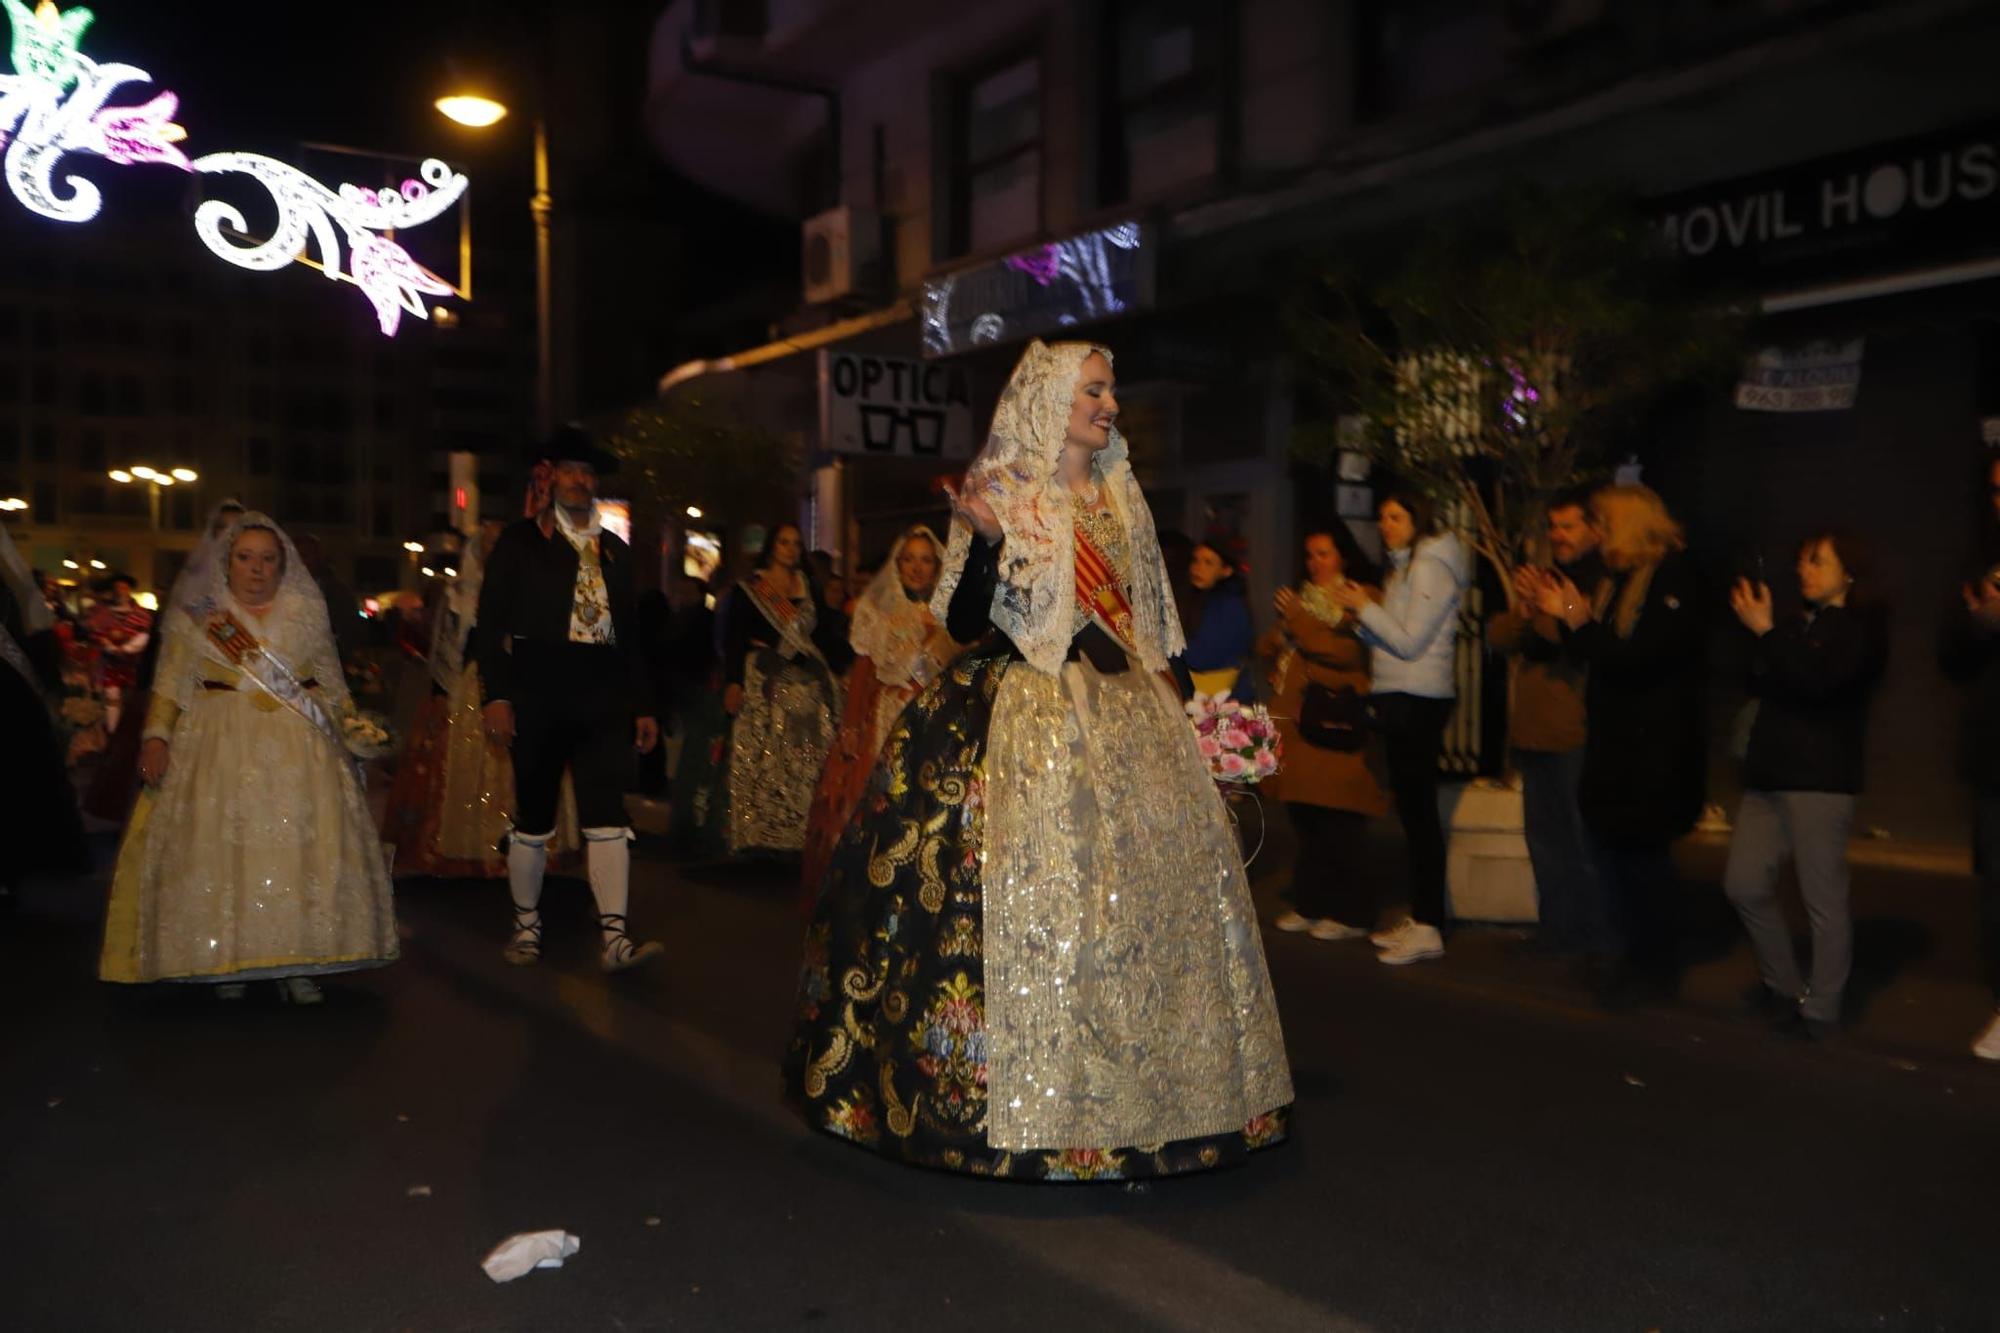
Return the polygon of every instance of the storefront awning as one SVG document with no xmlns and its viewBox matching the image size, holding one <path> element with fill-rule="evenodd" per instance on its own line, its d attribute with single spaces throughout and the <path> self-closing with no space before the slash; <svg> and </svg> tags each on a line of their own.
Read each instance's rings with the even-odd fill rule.
<svg viewBox="0 0 2000 1333">
<path fill-rule="evenodd" d="M 692 360 L 672 369 L 658 379 L 657 394 L 666 397 L 676 386 L 704 375 L 740 370 L 802 352 L 830 345 L 878 329 L 913 319 L 916 311 L 908 301 L 900 299 L 887 307 L 803 333 L 717 358 Z"/>
</svg>

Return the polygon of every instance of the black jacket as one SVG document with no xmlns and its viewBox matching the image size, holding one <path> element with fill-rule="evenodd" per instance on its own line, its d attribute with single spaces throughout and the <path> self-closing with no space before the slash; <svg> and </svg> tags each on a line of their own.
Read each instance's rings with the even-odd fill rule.
<svg viewBox="0 0 2000 1333">
<path fill-rule="evenodd" d="M 1982 629 L 1964 607 L 1961 599 L 1955 595 L 1947 617 L 1940 661 L 1947 675 L 1965 687 L 1965 711 L 1960 733 L 1959 771 L 1978 795 L 1986 796 L 2000 795 L 2000 634 Z"/>
<path fill-rule="evenodd" d="M 722 636 L 722 673 L 724 685 L 743 685 L 749 656 L 754 650 L 778 647 L 781 637 L 764 615 L 739 588 L 728 598 L 723 611 Z M 815 623 L 809 637 L 833 674 L 843 673 L 855 658 L 847 639 L 846 617 L 820 604 L 816 608 Z M 817 601 L 820 594 L 810 578 L 806 580 L 807 596 Z"/>
<path fill-rule="evenodd" d="M 1698 819 L 1705 796 L 1703 685 L 1705 670 L 1705 626 L 1697 574 L 1689 557 L 1676 551 L 1657 567 L 1630 637 L 1621 637 L 1609 621 L 1616 614 L 1617 590 L 1603 620 L 1564 632 L 1566 646 L 1589 667 L 1586 701 L 1588 732 L 1578 800 L 1587 825 L 1598 835 L 1616 841 L 1665 842 L 1685 834 Z M 1619 590 L 1629 575 L 1616 576 Z"/>
<path fill-rule="evenodd" d="M 477 610 L 477 659 L 488 701 L 513 700 L 520 685 L 516 656 L 522 646 L 567 645 L 579 562 L 578 553 L 559 531 L 545 534 L 536 518 L 523 518 L 504 529 L 489 558 Z M 618 671 L 603 687 L 621 691 L 635 716 L 653 716 L 655 711 L 635 607 L 635 563 L 628 545 L 607 531 L 599 536 L 600 559 L 611 616 Z"/>
<path fill-rule="evenodd" d="M 989 615 L 998 580 L 998 548 L 975 535 L 969 546 L 966 564 L 948 607 L 946 629 L 951 638 L 960 643 L 973 643 L 994 629 Z M 1132 660 L 1125 647 L 1093 620 L 1072 639 L 1066 658 L 1070 661 L 1087 660 L 1103 674 L 1116 674 L 1129 668 Z M 1184 698 L 1192 692 L 1188 687 L 1183 689 Z"/>
<path fill-rule="evenodd" d="M 1744 783 L 1750 790 L 1858 793 L 1863 788 L 1868 707 L 1886 661 L 1887 639 L 1883 617 L 1866 609 L 1827 607 L 1808 620 L 1804 615 L 1783 621 L 1756 641 L 1751 668 L 1751 692 L 1759 701 L 1744 766 Z"/>
</svg>

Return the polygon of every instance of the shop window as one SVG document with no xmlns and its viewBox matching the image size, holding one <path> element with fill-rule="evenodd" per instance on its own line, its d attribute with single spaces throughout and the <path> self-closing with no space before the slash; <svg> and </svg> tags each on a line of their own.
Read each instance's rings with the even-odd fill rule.
<svg viewBox="0 0 2000 1333">
<path fill-rule="evenodd" d="M 1100 201 L 1109 204 L 1152 197 L 1224 174 L 1232 6 L 1211 0 L 1128 0 L 1108 6 L 1102 49 L 1104 53 Z"/>
<path fill-rule="evenodd" d="M 952 89 L 948 185 L 950 197 L 947 249 L 950 256 L 993 250 L 1035 236 L 1042 226 L 1042 63 L 1038 52 L 1017 52 L 962 77 Z"/>
</svg>

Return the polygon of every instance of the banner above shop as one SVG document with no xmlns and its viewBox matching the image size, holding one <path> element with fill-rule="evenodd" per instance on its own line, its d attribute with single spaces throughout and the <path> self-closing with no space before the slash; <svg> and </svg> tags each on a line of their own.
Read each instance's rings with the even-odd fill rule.
<svg viewBox="0 0 2000 1333">
<path fill-rule="evenodd" d="M 962 367 L 897 358 L 820 349 L 819 364 L 823 448 L 833 453 L 962 459 L 972 456 L 976 440 L 968 375 Z"/>
<path fill-rule="evenodd" d="M 1796 412 L 1852 409 L 1856 402 L 1865 340 L 1858 338 L 1844 343 L 1818 342 L 1790 348 L 1770 347 L 1758 352 L 1747 365 L 1734 397 L 1737 408 L 1759 411 Z"/>
<path fill-rule="evenodd" d="M 1018 341 L 1150 306 L 1153 300 L 1153 247 L 1143 225 L 1131 220 L 1017 252 L 991 262 L 925 281 L 922 302 L 923 353 L 927 358 L 952 355 L 982 345 Z"/>
<path fill-rule="evenodd" d="M 2000 124 L 1990 124 L 1880 145 L 1701 188 L 1654 202 L 1654 216 L 1669 246 L 1707 275 L 1766 283 L 1856 277 L 1893 267 L 1943 264 L 2000 253 Z"/>
</svg>

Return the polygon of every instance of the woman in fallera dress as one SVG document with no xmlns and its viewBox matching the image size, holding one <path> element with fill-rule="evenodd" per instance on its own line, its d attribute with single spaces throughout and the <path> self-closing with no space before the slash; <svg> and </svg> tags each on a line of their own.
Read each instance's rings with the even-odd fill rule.
<svg viewBox="0 0 2000 1333">
<path fill-rule="evenodd" d="M 842 722 L 820 779 L 809 819 L 801 879 L 808 906 L 817 894 L 833 847 L 860 800 L 886 734 L 907 703 L 956 656 L 957 648 L 928 605 L 941 567 L 943 548 L 929 528 L 919 524 L 901 535 L 852 612 L 849 643 L 857 658 L 850 670 Z"/>
<path fill-rule="evenodd" d="M 445 591 L 430 638 L 431 693 L 407 741 L 385 809 L 381 837 L 393 850 L 394 877 L 501 878 L 508 873 L 503 841 L 512 828 L 517 807 L 512 761 L 507 748 L 487 734 L 480 712 L 486 700 L 476 660 L 476 613 L 486 562 L 505 523 L 489 519 L 469 543 Z M 551 851 L 551 867 L 565 870 L 576 862 L 581 844 L 572 785 L 565 776 Z"/>
<path fill-rule="evenodd" d="M 390 885 L 379 841 L 340 731 L 350 705 L 323 600 L 290 541 L 269 517 L 246 512 L 227 533 L 199 600 L 169 610 L 141 756 L 142 794 L 126 830 L 114 877 L 99 975 L 112 982 L 191 981 L 218 983 L 223 998 L 239 997 L 250 979 L 274 979 L 290 1003 L 313 1003 L 321 996 L 311 976 L 386 964 L 398 955 Z"/>
<path fill-rule="evenodd" d="M 726 838 L 729 852 L 799 852 L 804 846 L 809 808 L 840 718 L 836 678 L 851 656 L 835 628 L 822 617 L 820 591 L 804 564 L 803 538 L 797 525 L 785 521 L 771 527 L 754 572 L 731 591 L 724 629 L 724 710 L 732 719 L 722 778 L 726 793 Z"/>
<path fill-rule="evenodd" d="M 980 640 L 900 713 L 857 812 L 837 844 L 806 940 L 788 1083 L 810 1125 L 907 1163 L 1019 1180 L 1137 1179 L 1223 1166 L 1284 1137 L 1292 1085 L 1245 872 L 1220 798 L 1165 670 L 1182 641 L 1154 528 L 1119 436 L 1110 352 L 1087 343 L 1029 346 L 1000 400 L 989 436 L 960 493 L 934 610 L 956 641 Z"/>
</svg>

